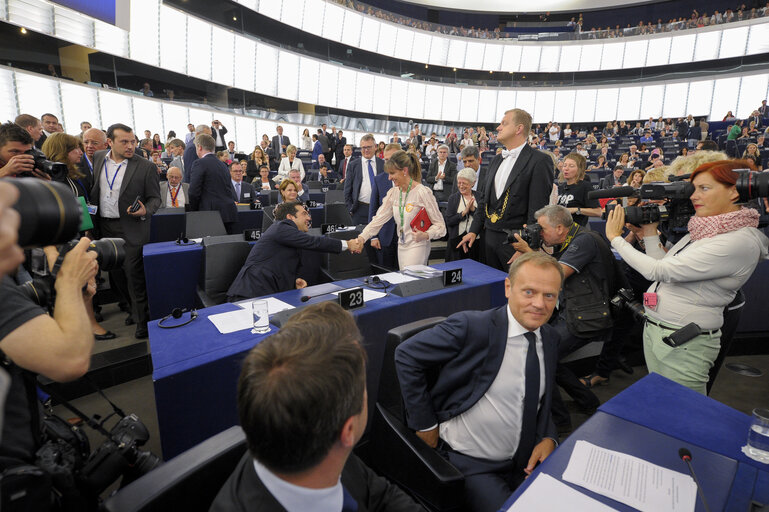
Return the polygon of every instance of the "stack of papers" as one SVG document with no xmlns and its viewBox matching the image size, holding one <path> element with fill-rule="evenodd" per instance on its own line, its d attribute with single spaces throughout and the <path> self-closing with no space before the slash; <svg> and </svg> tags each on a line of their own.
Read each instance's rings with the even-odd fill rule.
<svg viewBox="0 0 769 512">
<path fill-rule="evenodd" d="M 425 278 L 436 277 L 442 275 L 442 271 L 425 265 L 411 265 L 404 268 L 403 273 L 409 275 L 414 276 L 420 278 Z"/>
<path fill-rule="evenodd" d="M 273 315 L 281 311 L 295 308 L 291 305 L 273 297 L 265 297 L 267 298 L 252 299 L 248 299 L 235 303 L 240 307 L 252 311 L 251 307 L 251 303 L 255 300 L 263 300 L 267 301 L 268 309 L 268 314 Z"/>
<path fill-rule="evenodd" d="M 582 512 L 614 512 L 614 509 L 578 491 L 547 474 L 541 472 L 535 480 L 507 511 L 510 512 L 548 512 L 559 511 Z"/>
<path fill-rule="evenodd" d="M 222 334 L 227 334 L 238 331 L 253 328 L 253 315 L 251 309 L 241 309 L 233 311 L 209 316 L 208 318 Z"/>
<path fill-rule="evenodd" d="M 398 272 L 389 272 L 391 273 L 379 274 L 378 276 L 382 281 L 386 281 L 393 285 L 416 280 L 420 278 L 408 275 Z"/>
</svg>

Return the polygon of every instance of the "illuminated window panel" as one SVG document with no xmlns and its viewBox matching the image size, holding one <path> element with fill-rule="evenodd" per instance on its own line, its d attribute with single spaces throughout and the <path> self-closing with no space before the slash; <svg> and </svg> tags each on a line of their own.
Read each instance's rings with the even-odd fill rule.
<svg viewBox="0 0 769 512">
<path fill-rule="evenodd" d="M 397 30 L 395 26 L 388 23 L 380 23 L 379 40 L 377 48 L 377 53 L 388 56 L 395 57 L 395 49 Z"/>
<path fill-rule="evenodd" d="M 669 64 L 689 63 L 693 60 L 694 48 L 696 40 L 696 34 L 688 34 L 686 35 L 673 37 L 671 46 L 672 50 L 670 53 Z"/>
<path fill-rule="evenodd" d="M 279 53 L 275 47 L 262 43 L 254 43 L 249 40 L 251 44 L 242 46 L 242 51 L 239 49 L 237 43 L 239 38 L 236 38 L 236 55 L 241 56 L 236 59 L 241 65 L 246 64 L 243 69 L 246 73 L 250 71 L 249 67 L 255 67 L 253 71 L 255 75 L 255 87 L 251 89 L 263 94 L 274 96 L 278 95 L 277 88 L 279 64 Z M 246 52 L 250 49 L 255 47 L 255 51 L 249 59 Z M 247 57 L 250 62 L 250 66 L 245 60 Z M 236 73 L 236 83 L 237 81 L 237 76 L 241 73 Z"/>
<path fill-rule="evenodd" d="M 525 45 L 522 49 L 522 53 L 520 67 L 520 72 L 534 72 L 538 71 L 541 50 L 541 46 Z"/>
<path fill-rule="evenodd" d="M 578 71 L 582 52 L 584 46 L 575 44 L 573 45 L 564 45 L 561 49 L 561 55 L 559 63 L 559 72 L 571 72 Z"/>
<path fill-rule="evenodd" d="M 131 97 L 127 95 L 105 90 L 99 90 L 99 104 L 101 112 L 101 117 L 102 127 L 106 129 L 113 124 L 117 123 L 121 123 L 131 127 L 135 130 L 132 112 L 132 106 Z"/>
<path fill-rule="evenodd" d="M 425 119 L 438 120 L 442 118 L 443 92 L 444 88 L 443 86 L 435 85 L 426 85 L 425 96 L 424 115 Z"/>
<path fill-rule="evenodd" d="M 390 115 L 397 116 L 406 116 L 408 88 L 408 84 L 406 80 L 401 80 L 395 79 L 392 80 L 390 98 Z"/>
<path fill-rule="evenodd" d="M 216 58 L 216 56 L 232 54 L 234 44 L 234 35 L 228 31 L 214 26 L 212 32 L 212 55 L 215 56 L 212 60 L 212 78 L 214 82 L 230 86 L 234 86 L 234 60 L 229 58 Z"/>
<path fill-rule="evenodd" d="M 457 38 L 452 38 L 450 43 L 447 61 L 447 66 L 454 67 L 461 67 L 464 65 L 467 46 L 467 42 L 461 40 Z"/>
<path fill-rule="evenodd" d="M 379 75 L 381 76 L 375 76 L 374 81 L 373 95 L 374 101 L 372 112 L 379 115 L 389 115 L 390 111 L 389 101 L 391 90 L 392 79 Z"/>
<path fill-rule="evenodd" d="M 413 51 L 414 36 L 414 32 L 415 31 L 403 28 L 398 28 L 396 34 L 395 55 L 401 58 L 409 59 Z"/>
<path fill-rule="evenodd" d="M 327 3 L 326 6 L 324 20 L 322 29 L 323 37 L 333 41 L 338 41 L 341 39 L 343 26 L 342 23 L 346 9 L 338 6 L 333 3 Z"/>
<path fill-rule="evenodd" d="M 59 38 L 68 41 L 84 46 L 93 46 L 94 42 L 93 38 L 94 32 L 92 19 L 70 10 L 61 8 L 54 6 L 54 26 L 55 30 L 54 35 Z"/>
<path fill-rule="evenodd" d="M 714 81 L 712 80 L 701 81 L 691 82 L 688 93 L 687 108 L 687 115 L 691 114 L 694 116 L 704 116 L 710 114 Z"/>
<path fill-rule="evenodd" d="M 213 119 L 212 114 L 209 110 L 206 110 L 198 108 L 190 107 L 189 109 L 190 123 L 195 125 L 204 124 L 210 124 Z"/>
<path fill-rule="evenodd" d="M 339 67 L 325 63 L 320 63 L 320 73 L 318 83 L 318 103 L 323 105 L 332 107 L 336 105 L 339 74 Z M 349 86 L 342 83 L 342 87 Z"/>
<path fill-rule="evenodd" d="M 666 85 L 664 101 L 663 105 L 662 116 L 667 117 L 685 117 L 689 113 L 686 108 L 689 91 L 689 83 L 673 83 Z"/>
<path fill-rule="evenodd" d="M 493 89 L 480 89 L 478 101 L 478 121 L 484 123 L 492 123 L 496 122 L 497 96 L 497 91 Z"/>
<path fill-rule="evenodd" d="M 360 42 L 360 48 L 369 51 L 376 53 L 378 44 L 380 23 L 373 18 L 364 15 L 363 20 Z"/>
<path fill-rule="evenodd" d="M 698 33 L 695 47 L 694 58 L 695 61 L 711 60 L 717 58 L 718 54 L 721 35 L 721 31 L 711 31 L 709 32 L 702 32 Z"/>
<path fill-rule="evenodd" d="M 12 70 L 0 68 L 0 90 L 6 91 L 6 94 L 0 95 L 0 119 L 5 120 L 13 120 L 20 113 L 17 112 L 15 94 L 13 93 L 14 89 L 14 79 Z"/>
<path fill-rule="evenodd" d="M 552 45 L 547 45 L 542 48 L 540 59 L 539 70 L 541 72 L 557 72 L 558 70 L 560 54 L 560 46 Z"/>
<path fill-rule="evenodd" d="M 44 113 L 49 112 L 56 115 L 61 120 L 61 106 L 59 100 L 59 82 L 54 80 L 41 80 L 35 76 L 22 73 L 16 73 L 16 91 L 18 103 L 18 108 L 20 113 L 28 113 L 39 118 Z M 69 131 L 73 131 L 72 127 L 64 127 Z M 2 122 L 7 122 L 7 119 L 2 119 Z"/>
<path fill-rule="evenodd" d="M 502 72 L 518 72 L 520 69 L 520 64 L 522 52 L 522 47 L 519 45 L 510 43 L 504 46 L 502 61 Z"/>
<path fill-rule="evenodd" d="M 160 22 L 161 29 L 160 34 L 160 40 L 162 51 L 160 57 L 162 67 L 168 70 L 186 74 L 186 33 L 187 17 L 179 11 L 163 6 Z"/>
<path fill-rule="evenodd" d="M 426 89 L 424 84 L 413 81 L 408 81 L 408 91 L 407 116 L 414 118 L 424 118 L 424 108 Z"/>
<path fill-rule="evenodd" d="M 617 108 L 619 97 L 619 89 L 615 88 L 609 88 L 605 89 L 598 89 L 595 104 L 595 122 L 604 122 L 613 121 L 618 118 L 617 113 Z"/>
<path fill-rule="evenodd" d="M 411 56 L 411 61 L 422 63 L 427 63 L 431 52 L 431 48 L 430 46 L 434 38 L 428 34 L 420 31 L 415 33 Z M 404 55 L 408 55 L 408 49 L 405 49 Z"/>
<path fill-rule="evenodd" d="M 478 115 L 478 103 L 479 93 L 478 89 L 470 88 L 461 88 L 460 113 L 459 120 L 465 122 L 476 122 Z"/>
<path fill-rule="evenodd" d="M 484 53 L 486 45 L 484 43 L 470 42 L 467 45 L 466 55 L 465 56 L 464 67 L 468 69 L 482 69 L 483 63 Z"/>
<path fill-rule="evenodd" d="M 603 49 L 604 44 L 591 44 L 584 47 L 582 51 L 580 60 L 579 71 L 591 71 L 600 69 Z"/>
<path fill-rule="evenodd" d="M 174 130 L 179 138 L 184 141 L 187 131 L 186 127 L 190 120 L 188 108 L 182 105 L 173 103 L 167 103 L 167 102 L 162 105 L 162 117 L 164 125 L 167 129 L 166 132 L 170 130 Z M 160 140 L 164 140 L 162 136 Z"/>
<path fill-rule="evenodd" d="M 661 114 L 662 110 L 662 102 L 665 89 L 665 85 L 655 85 L 651 86 L 644 86 L 643 89 L 640 117 L 643 119 L 650 117 L 658 118 Z"/>
<path fill-rule="evenodd" d="M 451 86 L 444 87 L 444 88 L 442 113 L 443 111 L 442 120 L 449 122 L 458 121 L 460 112 L 461 89 L 459 87 Z"/>
<path fill-rule="evenodd" d="M 341 67 L 339 69 L 337 95 L 337 107 L 347 110 L 355 110 L 356 93 L 356 80 L 359 73 L 357 73 L 353 70 Z"/>
<path fill-rule="evenodd" d="M 326 4 L 326 2 L 322 0 L 305 0 L 304 11 L 302 17 L 302 30 L 313 34 L 319 32 L 319 24 L 323 23 Z M 269 0 L 265 2 L 259 2 L 262 4 L 279 4 L 282 2 L 276 2 L 273 0 Z M 280 7 L 272 6 L 269 8 L 278 8 Z"/>
<path fill-rule="evenodd" d="M 187 74 L 194 77 L 209 81 L 211 80 L 211 25 L 203 21 L 193 17 L 188 17 L 187 44 Z"/>
<path fill-rule="evenodd" d="M 236 136 L 236 128 L 235 117 L 234 115 L 222 112 L 211 112 L 209 115 L 211 120 L 217 119 L 222 125 L 228 129 L 228 133 L 224 137 L 226 142 L 231 140 L 235 140 Z M 161 138 L 163 137 L 161 134 Z"/>
<path fill-rule="evenodd" d="M 574 106 L 574 114 L 572 118 L 574 122 L 593 122 L 595 118 L 595 110 L 597 94 L 597 89 L 580 89 L 576 91 Z"/>
<path fill-rule="evenodd" d="M 360 36 L 363 19 L 361 15 L 351 10 L 345 10 L 344 25 L 342 32 L 342 43 L 349 46 L 358 47 L 360 42 Z"/>
<path fill-rule="evenodd" d="M 557 120 L 570 120 L 573 118 L 573 114 L 576 92 L 573 90 L 558 90 L 555 94 L 555 98 L 553 118 Z"/>
<path fill-rule="evenodd" d="M 649 41 L 646 64 L 647 68 L 649 66 L 667 65 L 671 50 L 671 38 L 667 37 L 663 38 L 654 38 Z"/>
<path fill-rule="evenodd" d="M 301 30 L 303 26 L 303 22 L 305 6 L 305 0 L 282 0 L 281 22 L 288 25 Z M 276 2 L 264 2 L 267 3 L 278 3 Z"/>
<path fill-rule="evenodd" d="M 737 118 L 746 118 L 761 105 L 761 101 L 767 99 L 767 95 L 768 75 L 762 74 L 760 75 L 748 75 L 742 77 L 739 95 L 739 100 L 735 114 Z"/>
<path fill-rule="evenodd" d="M 516 91 L 512 90 L 499 90 L 497 97 L 497 103 L 495 119 L 496 122 L 500 122 L 504 116 L 506 111 L 516 107 Z"/>
<path fill-rule="evenodd" d="M 238 63 L 237 72 L 234 73 L 234 82 L 236 87 L 246 90 L 259 92 L 264 89 L 262 85 L 265 81 L 261 71 L 265 69 L 264 61 L 262 59 L 262 55 L 258 56 L 260 65 L 260 76 L 257 83 L 260 86 L 255 88 L 254 76 L 255 74 L 255 62 L 257 59 L 255 42 L 242 36 L 235 36 L 234 55 L 234 61 Z M 274 91 L 274 87 L 269 89 Z"/>
<path fill-rule="evenodd" d="M 284 99 L 294 100 L 298 99 L 299 65 L 298 55 L 292 52 L 280 50 L 278 56 L 279 61 L 277 91 L 278 96 Z M 354 97 L 351 101 L 354 103 Z"/>
<path fill-rule="evenodd" d="M 721 119 L 726 115 L 728 111 L 736 112 L 737 95 L 739 91 L 740 83 L 740 77 L 727 78 L 715 80 L 711 110 L 711 118 L 716 119 Z"/>
<path fill-rule="evenodd" d="M 501 62 L 503 50 L 503 46 L 499 44 L 494 44 L 488 43 L 485 50 L 483 64 L 483 69 L 496 71 L 501 70 Z"/>
<path fill-rule="evenodd" d="M 97 20 L 94 20 L 94 47 L 100 49 L 101 51 L 122 57 L 128 57 L 128 36 L 126 32 L 114 25 Z M 161 19 L 161 35 L 160 33 L 161 48 L 165 48 L 164 39 L 163 28 L 165 25 Z M 163 61 L 163 56 L 161 53 L 161 64 Z"/>
<path fill-rule="evenodd" d="M 633 41 L 627 41 L 625 45 L 625 50 L 623 62 L 623 67 L 627 69 L 632 68 L 644 67 L 646 61 L 646 57 L 648 44 L 648 40 L 635 40 Z"/>
<path fill-rule="evenodd" d="M 355 103 L 355 110 L 365 113 L 372 112 L 374 99 L 373 94 L 375 75 L 361 72 L 362 73 L 357 73 Z"/>
<path fill-rule="evenodd" d="M 302 57 L 300 60 L 300 75 L 298 97 L 299 102 L 314 104 L 318 103 L 318 93 L 319 61 L 312 59 Z"/>
<path fill-rule="evenodd" d="M 533 117 L 533 122 L 538 123 L 546 123 L 553 120 L 553 112 L 555 97 L 555 91 L 540 90 L 536 92 L 535 101 L 535 105 L 532 117 Z"/>
<path fill-rule="evenodd" d="M 620 92 L 617 110 L 617 119 L 622 120 L 622 119 L 627 120 L 640 119 L 645 115 L 648 119 L 649 115 L 642 113 L 639 117 L 639 108 L 641 100 L 642 87 L 622 87 Z"/>
<path fill-rule="evenodd" d="M 53 18 L 49 15 L 50 11 L 50 4 L 41 2 L 30 2 L 12 1 L 6 3 L 8 10 L 8 20 L 16 24 L 45 34 L 53 34 Z"/>
<path fill-rule="evenodd" d="M 277 20 L 281 20 L 281 8 L 283 2 L 267 1 L 259 1 L 259 12 L 264 15 L 273 19 Z"/>
<path fill-rule="evenodd" d="M 449 40 L 446 38 L 438 36 L 432 36 L 432 43 L 430 48 L 429 63 L 431 65 L 435 65 L 446 66 L 447 58 L 449 47 Z"/>
<path fill-rule="evenodd" d="M 719 58 L 723 59 L 737 56 L 741 56 L 745 54 L 747 40 L 750 27 L 744 26 L 741 27 L 724 30 L 722 34 L 720 47 Z"/>
<path fill-rule="evenodd" d="M 529 90 L 518 90 L 517 92 L 515 108 L 522 109 L 531 114 L 533 114 L 535 106 L 535 91 Z"/>
<path fill-rule="evenodd" d="M 138 61 L 150 65 L 157 66 L 159 58 L 159 32 L 160 6 L 159 2 L 133 2 L 130 8 L 130 24 L 131 30 L 129 34 L 130 46 L 130 59 Z"/>
<path fill-rule="evenodd" d="M 75 127 L 79 133 L 79 123 L 86 120 L 96 127 L 102 126 L 99 119 L 97 89 L 73 84 L 66 82 L 60 83 L 61 93 L 61 99 L 63 108 L 61 121 L 70 133 L 76 133 Z M 162 138 L 166 137 L 163 133 Z M 41 115 L 36 113 L 37 116 Z"/>
<path fill-rule="evenodd" d="M 276 128 L 279 123 L 275 121 L 267 119 L 257 118 L 256 121 L 256 128 L 257 132 L 258 140 L 261 141 L 262 135 L 267 134 L 271 141 L 273 136 L 277 134 Z"/>
<path fill-rule="evenodd" d="M 603 70 L 614 69 L 621 69 L 623 66 L 622 62 L 624 55 L 624 42 L 618 43 L 603 44 L 603 49 L 600 68 Z"/>
<path fill-rule="evenodd" d="M 751 26 L 747 47 L 746 54 L 751 55 L 765 53 L 769 52 L 769 23 L 763 23 L 761 24 L 756 24 Z"/>
</svg>

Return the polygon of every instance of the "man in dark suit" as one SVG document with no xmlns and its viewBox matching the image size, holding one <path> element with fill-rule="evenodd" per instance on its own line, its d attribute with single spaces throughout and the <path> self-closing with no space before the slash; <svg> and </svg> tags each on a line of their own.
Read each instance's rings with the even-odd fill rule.
<svg viewBox="0 0 769 512">
<path fill-rule="evenodd" d="M 233 190 L 233 196 L 237 203 L 250 203 L 255 201 L 256 195 L 254 188 L 251 184 L 243 181 L 244 171 L 240 163 L 234 160 L 229 167 Z"/>
<path fill-rule="evenodd" d="M 507 241 L 507 231 L 521 229 L 523 224 L 535 224 L 534 212 L 548 204 L 553 184 L 553 163 L 549 156 L 530 147 L 527 142 L 531 127 L 531 115 L 520 109 L 513 109 L 506 112 L 497 130 L 499 143 L 508 148 L 493 159 L 486 174 L 483 186 L 484 193 L 480 198 L 477 207 L 479 214 L 475 215 L 470 230 L 458 247 L 464 250 L 466 244 L 472 245 L 482 229 L 486 264 L 498 269 L 506 269 L 508 260 L 512 257 L 515 251 Z"/>
<path fill-rule="evenodd" d="M 291 143 L 289 137 L 283 135 L 283 127 L 279 125 L 276 127 L 277 135 L 273 136 L 271 144 L 272 152 L 272 158 L 276 164 L 280 164 L 281 159 L 283 154 L 285 154 L 287 146 Z"/>
<path fill-rule="evenodd" d="M 600 184 L 600 189 L 607 189 L 611 188 L 625 185 L 624 175 L 625 169 L 623 165 L 617 165 L 613 171 L 612 174 L 608 175 L 601 179 Z"/>
<path fill-rule="evenodd" d="M 374 473 L 351 452 L 363 434 L 367 421 L 366 373 L 365 353 L 361 345 L 362 338 L 351 315 L 331 301 L 309 306 L 290 318 L 280 330 L 254 347 L 245 359 L 238 384 L 238 411 L 249 449 L 214 500 L 210 512 L 257 510 L 271 512 L 326 510 L 416 512 L 424 510 L 402 491 Z M 281 411 L 297 411 L 297 414 L 285 414 Z"/>
<path fill-rule="evenodd" d="M 203 134 L 196 137 L 195 142 L 198 159 L 192 164 L 190 171 L 193 175 L 189 189 L 190 208 L 194 211 L 219 211 L 225 227 L 228 233 L 232 233 L 237 221 L 237 210 L 234 198 L 234 190 L 226 164 L 218 159 L 213 152 L 214 148 L 214 139 L 209 135 Z"/>
<path fill-rule="evenodd" d="M 211 128 L 211 134 L 215 141 L 215 152 L 224 151 L 226 148 L 225 136 L 228 131 L 218 120 L 213 120 Z"/>
<path fill-rule="evenodd" d="M 330 169 L 330 165 L 324 163 L 316 170 L 310 171 L 307 175 L 306 181 L 318 181 L 322 183 L 330 183 L 338 181 L 338 174 L 334 171 Z M 315 166 L 312 167 L 315 169 Z"/>
<path fill-rule="evenodd" d="M 81 170 L 88 173 L 92 181 L 96 175 L 93 165 L 93 161 L 95 152 L 104 150 L 108 148 L 106 135 L 103 130 L 96 128 L 90 128 L 83 133 L 84 154 L 81 160 Z"/>
<path fill-rule="evenodd" d="M 183 161 L 183 165 L 182 167 L 184 183 L 191 183 L 193 163 L 198 159 L 196 146 L 195 145 L 195 137 L 196 137 L 203 134 L 211 135 L 211 128 L 206 125 L 198 125 L 195 129 L 195 136 L 186 146 L 182 157 Z"/>
<path fill-rule="evenodd" d="M 496 511 L 528 474 L 556 448 L 557 433 L 550 412 L 558 354 L 558 334 L 546 322 L 554 310 L 563 280 L 563 271 L 555 258 L 540 252 L 532 252 L 518 258 L 512 265 L 505 281 L 506 306 L 483 312 L 471 311 L 454 314 L 437 326 L 409 338 L 395 350 L 395 363 L 406 411 L 407 423 L 426 444 L 437 449 L 465 475 L 465 497 L 468 510 L 475 512 Z"/>
<path fill-rule="evenodd" d="M 332 149 L 332 138 L 326 130 L 326 124 L 324 123 L 321 128 L 317 132 L 317 138 L 321 145 L 321 153 L 323 153 L 327 161 L 331 161 Z"/>
<path fill-rule="evenodd" d="M 456 164 L 448 160 L 449 150 L 448 145 L 441 145 L 438 149 L 438 158 L 432 161 L 430 165 L 426 181 L 433 190 L 433 193 L 437 201 L 447 201 L 454 185 L 455 177 L 457 171 Z"/>
<path fill-rule="evenodd" d="M 319 154 L 317 160 L 312 163 L 311 169 L 315 170 L 320 169 L 321 166 L 328 168 L 330 167 L 330 162 L 327 161 L 324 154 L 320 153 L 322 154 Z"/>
<path fill-rule="evenodd" d="M 344 157 L 344 148 L 347 143 L 346 137 L 343 136 L 343 131 L 339 130 L 336 134 L 335 141 L 334 152 L 336 160 L 337 170 L 340 166 L 340 163 Z M 331 162 L 328 163 L 331 164 Z"/>
<path fill-rule="evenodd" d="M 307 283 L 298 276 L 302 250 L 337 253 L 347 249 L 347 242 L 323 236 L 308 235 L 311 218 L 309 212 L 299 202 L 286 202 L 278 205 L 274 211 L 275 221 L 263 234 L 253 247 L 245 263 L 227 293 L 229 301 L 236 301 L 245 298 L 258 297 L 292 289 L 305 287 Z"/>
<path fill-rule="evenodd" d="M 380 230 L 378 234 L 371 238 L 370 245 L 374 253 L 375 262 L 389 269 L 398 271 L 399 267 L 397 252 L 397 235 L 394 219 L 389 219 Z M 369 215 L 368 222 L 370 222 L 382 204 L 386 195 L 393 185 L 387 173 L 383 172 L 376 176 L 372 187 L 371 202 L 369 208 Z M 391 155 L 397 151 L 402 149 L 400 145 L 396 143 L 389 143 L 384 150 L 384 163 L 388 161 Z"/>
<path fill-rule="evenodd" d="M 341 159 L 337 158 L 337 172 L 343 181 L 346 177 L 347 169 L 349 167 L 353 152 L 353 147 L 351 144 L 347 144 L 342 148 L 343 155 Z"/>
<path fill-rule="evenodd" d="M 35 145 L 39 150 L 49 135 L 58 131 L 58 126 L 59 122 L 57 117 L 50 113 L 46 113 L 41 116 L 41 122 L 43 130 L 42 134 L 39 139 L 35 140 Z"/>
<path fill-rule="evenodd" d="M 376 144 L 372 134 L 367 134 L 362 137 L 360 142 L 361 158 L 354 159 L 350 162 L 344 184 L 345 201 L 355 224 L 367 224 L 371 196 L 372 186 L 375 176 L 384 172 L 384 161 L 375 157 Z"/>
<path fill-rule="evenodd" d="M 94 152 L 94 183 L 90 198 L 91 203 L 98 207 L 97 229 L 101 238 L 122 238 L 126 241 L 125 248 L 126 255 L 123 269 L 111 272 L 111 277 L 124 299 L 132 301 L 133 317 L 137 325 L 135 336 L 139 339 L 147 338 L 148 306 L 142 253 L 143 245 L 149 242 L 151 217 L 161 205 L 157 166 L 135 154 L 136 138 L 131 128 L 122 124 L 114 124 L 108 128 L 107 135 L 110 150 Z M 136 200 L 139 210 L 129 211 Z"/>
</svg>

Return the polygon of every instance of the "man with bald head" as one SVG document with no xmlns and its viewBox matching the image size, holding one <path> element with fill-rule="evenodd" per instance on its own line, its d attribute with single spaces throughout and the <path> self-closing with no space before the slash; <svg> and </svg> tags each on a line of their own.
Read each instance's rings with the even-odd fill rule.
<svg viewBox="0 0 769 512">
<path fill-rule="evenodd" d="M 186 148 L 183 153 L 184 169 L 184 176 L 183 181 L 188 184 L 191 182 L 192 174 L 192 165 L 198 158 L 197 152 L 194 140 L 194 137 L 193 140 L 187 143 Z M 211 127 L 206 124 L 200 124 L 195 127 L 194 136 L 195 138 L 200 135 L 205 134 L 210 136 L 212 134 Z"/>
<path fill-rule="evenodd" d="M 100 129 L 96 128 L 89 128 L 82 134 L 83 136 L 84 153 L 81 159 L 80 169 L 90 174 L 90 178 L 93 179 L 94 172 L 93 163 L 94 153 L 97 151 L 106 150 L 108 146 L 106 133 Z"/>
<path fill-rule="evenodd" d="M 168 180 L 160 183 L 161 208 L 180 207 L 184 207 L 189 201 L 188 199 L 189 195 L 188 191 L 189 187 L 189 183 L 182 183 L 182 170 L 178 167 L 170 167 L 166 174 Z"/>
</svg>

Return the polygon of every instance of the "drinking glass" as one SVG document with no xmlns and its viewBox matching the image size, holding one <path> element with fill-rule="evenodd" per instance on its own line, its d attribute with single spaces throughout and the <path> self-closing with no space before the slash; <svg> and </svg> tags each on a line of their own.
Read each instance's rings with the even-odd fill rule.
<svg viewBox="0 0 769 512">
<path fill-rule="evenodd" d="M 262 334 L 270 331 L 268 308 L 268 304 L 266 300 L 256 300 L 251 303 L 253 316 L 253 328 L 251 332 L 255 334 Z"/>
<path fill-rule="evenodd" d="M 769 409 L 754 408 L 746 448 L 752 458 L 764 461 L 769 463 Z"/>
</svg>

